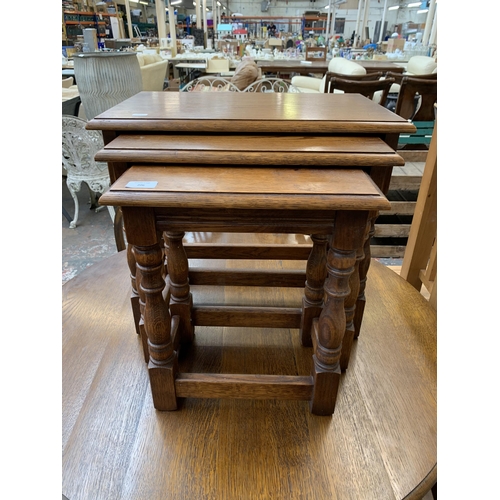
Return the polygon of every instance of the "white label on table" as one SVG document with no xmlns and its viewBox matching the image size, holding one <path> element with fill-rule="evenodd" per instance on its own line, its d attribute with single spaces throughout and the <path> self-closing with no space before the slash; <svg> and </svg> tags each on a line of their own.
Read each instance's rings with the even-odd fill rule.
<svg viewBox="0 0 500 500">
<path fill-rule="evenodd" d="M 157 181 L 131 181 L 127 183 L 125 187 L 128 188 L 147 188 L 151 189 L 156 187 L 158 183 Z"/>
</svg>

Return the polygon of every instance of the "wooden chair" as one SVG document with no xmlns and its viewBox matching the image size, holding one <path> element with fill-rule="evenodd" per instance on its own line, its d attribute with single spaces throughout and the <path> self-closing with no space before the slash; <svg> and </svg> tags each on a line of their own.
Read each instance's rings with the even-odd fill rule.
<svg viewBox="0 0 500 500">
<path fill-rule="evenodd" d="M 386 75 L 387 78 L 394 78 L 396 84 L 401 85 L 403 78 L 405 78 L 410 77 L 415 79 L 432 80 L 437 80 L 437 73 L 434 73 L 422 75 L 407 75 L 403 73 L 389 72 L 387 72 Z"/>
<path fill-rule="evenodd" d="M 383 76 L 383 72 L 378 72 L 370 73 L 363 75 L 352 75 L 346 76 L 348 75 L 332 72 L 327 72 L 325 75 L 325 80 L 324 93 L 329 93 L 329 89 L 330 87 L 329 83 L 332 78 L 336 78 L 347 79 L 354 81 L 371 81 L 380 80 Z"/>
<path fill-rule="evenodd" d="M 425 79 L 406 76 L 401 79 L 401 86 L 396 105 L 395 113 L 406 119 L 411 120 L 418 130 L 413 134 L 408 135 L 402 134 L 399 139 L 400 148 L 408 149 L 409 144 L 414 149 L 427 149 L 431 141 L 435 120 L 435 110 L 434 106 L 437 102 L 437 79 Z"/>
<path fill-rule="evenodd" d="M 417 79 L 430 80 L 437 80 L 437 73 L 426 74 L 420 75 L 409 75 L 402 73 L 391 72 L 387 72 L 386 75 L 387 78 L 394 78 L 395 82 L 389 93 L 385 106 L 388 109 L 395 112 L 397 101 L 399 94 L 403 78 L 409 77 Z M 417 95 L 416 100 L 417 105 L 419 97 Z"/>
<path fill-rule="evenodd" d="M 437 128 L 434 128 L 417 201 L 401 270 L 401 276 L 420 292 L 423 283 L 430 294 L 429 303 L 437 310 Z"/>
<path fill-rule="evenodd" d="M 380 97 L 379 104 L 383 106 L 385 103 L 390 87 L 394 83 L 394 79 L 387 78 L 383 80 L 376 80 L 372 81 L 368 80 L 354 80 L 334 77 L 330 79 L 328 87 L 329 93 L 333 93 L 335 89 L 340 90 L 346 93 L 358 93 L 368 98 L 373 100 L 375 93 L 381 92 Z M 326 84 L 324 88 L 328 88 Z"/>
</svg>

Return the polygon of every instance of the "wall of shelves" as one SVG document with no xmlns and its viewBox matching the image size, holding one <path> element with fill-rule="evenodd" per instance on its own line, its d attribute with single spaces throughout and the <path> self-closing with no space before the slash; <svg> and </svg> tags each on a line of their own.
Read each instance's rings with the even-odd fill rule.
<svg viewBox="0 0 500 500">
<path fill-rule="evenodd" d="M 96 29 L 98 39 L 112 38 L 112 34 L 110 22 L 110 17 L 116 17 L 116 14 L 100 13 L 96 13 L 88 11 L 63 11 L 63 27 L 62 31 L 63 35 L 63 41 L 70 42 L 75 42 L 78 36 L 83 35 L 83 29 L 88 28 L 92 28 Z"/>
</svg>

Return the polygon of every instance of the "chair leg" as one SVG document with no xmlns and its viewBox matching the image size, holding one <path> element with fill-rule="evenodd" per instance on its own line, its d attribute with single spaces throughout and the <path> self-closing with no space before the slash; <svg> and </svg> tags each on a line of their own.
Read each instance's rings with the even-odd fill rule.
<svg viewBox="0 0 500 500">
<path fill-rule="evenodd" d="M 73 199 L 75 207 L 74 219 L 70 222 L 69 228 L 76 228 L 79 212 L 79 204 L 77 194 L 80 190 L 81 182 L 73 182 L 67 179 L 67 183 L 68 189 Z"/>
</svg>

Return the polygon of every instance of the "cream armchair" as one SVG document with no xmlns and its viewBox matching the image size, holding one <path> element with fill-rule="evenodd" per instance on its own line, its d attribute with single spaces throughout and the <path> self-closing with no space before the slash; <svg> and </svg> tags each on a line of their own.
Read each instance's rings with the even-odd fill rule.
<svg viewBox="0 0 500 500">
<path fill-rule="evenodd" d="M 139 63 L 141 72 L 143 87 L 143 91 L 162 91 L 167 72 L 168 60 L 164 60 L 159 54 L 144 54 L 138 51 L 137 56 Z"/>
<path fill-rule="evenodd" d="M 336 74 L 348 76 L 363 76 L 367 74 L 365 68 L 355 62 L 339 57 L 335 57 L 329 62 L 328 71 Z M 321 79 L 319 78 L 300 76 L 294 76 L 291 81 L 292 85 L 300 90 L 300 92 L 307 93 L 323 93 L 325 84 L 326 76 Z"/>
</svg>

